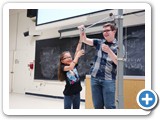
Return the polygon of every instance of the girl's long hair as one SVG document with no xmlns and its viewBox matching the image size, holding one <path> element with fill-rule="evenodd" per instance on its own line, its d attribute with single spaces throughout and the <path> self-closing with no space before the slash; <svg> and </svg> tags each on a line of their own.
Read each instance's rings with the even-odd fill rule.
<svg viewBox="0 0 160 120">
<path fill-rule="evenodd" d="M 62 61 L 64 57 L 64 54 L 69 53 L 71 52 L 68 51 L 64 51 L 60 56 L 58 68 L 58 80 L 63 81 L 65 80 L 65 75 L 63 70 L 61 68 L 62 64 L 61 60 Z"/>
</svg>

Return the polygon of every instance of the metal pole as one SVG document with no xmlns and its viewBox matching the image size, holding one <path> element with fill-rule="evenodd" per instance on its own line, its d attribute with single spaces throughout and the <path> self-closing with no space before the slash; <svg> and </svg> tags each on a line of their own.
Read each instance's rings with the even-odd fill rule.
<svg viewBox="0 0 160 120">
<path fill-rule="evenodd" d="M 123 59 L 124 61 L 123 56 L 124 58 L 123 52 L 124 54 L 123 49 L 123 9 L 118 9 L 118 16 L 117 20 L 118 24 L 118 54 L 117 56 L 118 60 L 117 71 L 117 83 L 118 81 L 117 85 L 117 89 L 118 101 L 118 109 L 122 109 L 124 108 L 124 104 L 123 89 Z"/>
</svg>

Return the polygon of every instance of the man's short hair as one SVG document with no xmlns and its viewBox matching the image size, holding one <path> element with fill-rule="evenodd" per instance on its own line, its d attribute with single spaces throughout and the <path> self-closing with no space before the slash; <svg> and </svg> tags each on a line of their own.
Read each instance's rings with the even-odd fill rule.
<svg viewBox="0 0 160 120">
<path fill-rule="evenodd" d="M 111 23 L 107 23 L 103 25 L 103 28 L 108 27 L 110 27 L 112 31 L 117 30 L 117 28 L 115 24 Z"/>
</svg>

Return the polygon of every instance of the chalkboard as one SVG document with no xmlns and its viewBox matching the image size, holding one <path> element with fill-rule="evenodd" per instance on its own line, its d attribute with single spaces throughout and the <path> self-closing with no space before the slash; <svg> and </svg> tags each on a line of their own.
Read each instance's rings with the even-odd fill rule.
<svg viewBox="0 0 160 120">
<path fill-rule="evenodd" d="M 125 55 L 126 60 L 124 64 L 124 75 L 139 76 L 145 76 L 145 26 L 143 25 L 139 26 L 137 26 L 125 28 L 124 31 L 124 44 L 126 52 L 126 57 Z"/>
<path fill-rule="evenodd" d="M 64 39 L 54 38 L 42 40 L 37 40 L 36 43 L 35 64 L 34 79 L 39 80 L 39 79 L 46 80 L 57 80 L 57 75 L 59 59 L 59 55 L 64 51 L 70 51 L 73 57 L 79 40 L 79 37 L 75 37 L 73 38 L 62 38 Z M 124 75 L 136 75 L 144 76 L 145 74 L 145 40 L 144 25 L 140 25 L 142 26 L 136 26 L 132 27 L 124 28 L 124 44 L 126 52 L 126 58 L 127 58 L 124 64 Z M 81 81 L 82 80 L 84 80 L 86 75 L 90 73 L 90 69 L 94 59 L 95 53 L 95 48 L 87 45 L 81 47 L 85 48 L 85 55 L 80 58 L 78 64 L 78 69 Z M 100 34 L 90 35 L 87 36 L 90 38 L 103 38 L 103 36 L 100 32 Z M 128 34 L 126 36 L 125 32 L 126 33 Z"/>
<path fill-rule="evenodd" d="M 57 80 L 58 76 L 57 76 L 59 60 L 59 56 L 62 52 L 66 51 L 70 51 L 72 56 L 74 56 L 75 51 L 79 40 L 79 37 L 74 37 L 76 38 L 65 38 L 61 39 L 57 38 L 53 38 L 49 39 L 41 40 L 36 41 L 36 45 L 35 64 L 35 70 L 34 79 L 55 80 Z M 89 70 L 93 62 L 93 61 L 95 54 L 95 49 L 96 48 L 85 45 L 85 55 L 80 58 L 78 64 L 78 69 L 81 81 L 82 80 L 84 80 L 86 74 L 89 74 Z M 97 37 L 101 36 L 102 38 L 102 35 L 93 35 L 88 37 Z M 84 45 L 81 47 L 84 48 Z"/>
</svg>

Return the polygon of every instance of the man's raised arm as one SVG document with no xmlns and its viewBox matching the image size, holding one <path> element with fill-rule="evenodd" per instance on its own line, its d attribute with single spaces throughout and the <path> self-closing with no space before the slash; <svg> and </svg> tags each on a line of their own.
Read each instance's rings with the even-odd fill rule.
<svg viewBox="0 0 160 120">
<path fill-rule="evenodd" d="M 84 25 L 79 25 L 81 26 L 78 26 L 79 31 L 80 29 L 80 35 L 82 39 L 82 42 L 90 46 L 93 46 L 93 39 L 87 38 L 86 36 L 85 29 Z"/>
</svg>

